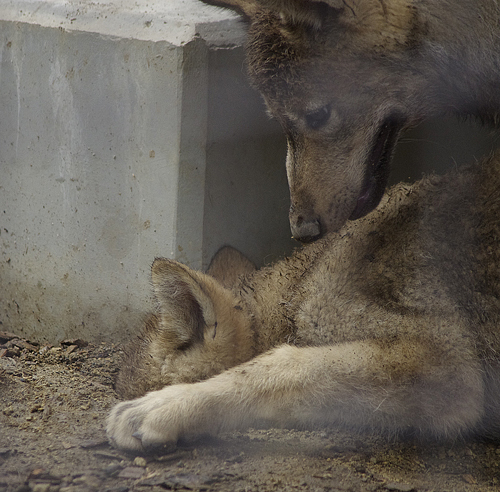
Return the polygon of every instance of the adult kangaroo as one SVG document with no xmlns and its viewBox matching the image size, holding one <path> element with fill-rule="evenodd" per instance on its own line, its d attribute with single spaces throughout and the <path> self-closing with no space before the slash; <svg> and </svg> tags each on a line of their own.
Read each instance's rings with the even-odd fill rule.
<svg viewBox="0 0 500 492">
<path fill-rule="evenodd" d="M 431 116 L 448 113 L 476 117 L 495 124 L 500 104 L 500 4 L 492 0 L 210 0 L 205 2 L 233 8 L 243 13 L 249 22 L 247 51 L 248 71 L 253 84 L 262 94 L 270 113 L 281 123 L 288 141 L 287 171 L 291 197 L 290 221 L 293 237 L 304 242 L 316 240 L 327 232 L 336 231 L 349 219 L 358 219 L 373 210 L 379 203 L 386 187 L 393 150 L 401 132 Z"/>
</svg>

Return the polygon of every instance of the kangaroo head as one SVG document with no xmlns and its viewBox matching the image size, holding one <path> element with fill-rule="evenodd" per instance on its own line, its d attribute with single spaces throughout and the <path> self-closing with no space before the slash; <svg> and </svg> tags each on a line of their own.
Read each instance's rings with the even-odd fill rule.
<svg viewBox="0 0 500 492">
<path fill-rule="evenodd" d="M 170 378 L 176 382 L 190 382 L 208 377 L 248 359 L 252 354 L 252 338 L 249 316 L 232 293 L 211 276 L 191 269 L 177 262 L 160 258 L 155 260 L 152 267 L 152 285 L 157 304 L 158 329 L 156 333 L 156 343 L 151 345 L 150 351 L 164 361 L 162 371 L 164 376 L 171 371 Z M 189 374 L 184 374 L 187 369 Z"/>
<path fill-rule="evenodd" d="M 288 140 L 287 171 L 291 197 L 290 222 L 293 236 L 302 241 L 316 240 L 327 232 L 338 230 L 348 219 L 357 219 L 367 214 L 377 206 L 385 190 L 393 150 L 402 130 L 417 123 L 430 112 L 421 98 L 429 78 L 414 68 L 419 40 L 416 33 L 423 31 L 411 0 L 327 0 L 323 2 L 312 0 L 225 0 L 217 3 L 239 9 L 250 20 L 247 53 L 249 75 L 255 87 L 262 93 L 270 114 L 281 123 Z"/>
<path fill-rule="evenodd" d="M 167 385 L 182 383 L 190 383 L 206 379 L 229 368 L 246 361 L 254 355 L 252 320 L 246 308 L 240 305 L 233 293 L 213 277 L 221 274 L 226 282 L 233 278 L 223 270 L 221 263 L 227 257 L 234 262 L 228 266 L 233 267 L 237 256 L 227 248 L 213 266 L 210 275 L 195 271 L 175 261 L 157 258 L 152 265 L 152 284 L 156 307 L 155 313 L 146 319 L 138 339 L 125 349 L 126 355 L 125 363 L 116 382 L 115 389 L 122 397 L 135 398 L 149 391 L 159 389 Z M 247 272 L 251 269 L 248 261 L 243 265 Z"/>
</svg>

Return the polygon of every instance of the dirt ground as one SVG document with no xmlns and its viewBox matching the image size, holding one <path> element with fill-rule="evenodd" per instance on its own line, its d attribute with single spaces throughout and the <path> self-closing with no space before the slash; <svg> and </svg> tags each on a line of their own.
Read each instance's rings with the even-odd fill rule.
<svg viewBox="0 0 500 492">
<path fill-rule="evenodd" d="M 299 490 L 322 491 L 500 491 L 500 444 L 474 442 L 438 444 L 390 443 L 380 438 L 343 433 L 335 430 L 303 431 L 280 429 L 255 429 L 181 445 L 173 452 L 160 456 L 139 456 L 126 454 L 109 446 L 104 432 L 106 415 L 117 399 L 112 384 L 120 366 L 121 352 L 119 347 L 103 344 L 95 345 L 79 340 L 65 341 L 58 347 L 45 346 L 19 339 L 11 334 L 0 332 L 0 492 L 20 491 L 47 492 L 128 491 L 157 492 L 167 490 L 199 490 L 237 492 L 295 491 Z"/>
</svg>

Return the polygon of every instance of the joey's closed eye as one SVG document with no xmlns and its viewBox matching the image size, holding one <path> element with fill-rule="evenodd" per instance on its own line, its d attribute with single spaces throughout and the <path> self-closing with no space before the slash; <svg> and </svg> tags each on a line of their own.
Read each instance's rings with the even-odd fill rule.
<svg viewBox="0 0 500 492">
<path fill-rule="evenodd" d="M 318 130 L 327 124 L 330 118 L 331 114 L 331 105 L 326 105 L 318 109 L 308 113 L 305 116 L 306 123 L 308 127 L 314 130 Z"/>
</svg>

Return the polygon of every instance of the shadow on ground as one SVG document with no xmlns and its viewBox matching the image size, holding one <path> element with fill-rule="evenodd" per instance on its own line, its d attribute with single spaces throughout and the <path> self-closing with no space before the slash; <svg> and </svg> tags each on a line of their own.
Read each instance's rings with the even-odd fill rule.
<svg viewBox="0 0 500 492">
<path fill-rule="evenodd" d="M 67 340 L 57 347 L 43 346 L 0 332 L 0 473 L 0 491 L 67 492 L 124 492 L 128 491 L 157 492 L 167 490 L 199 490 L 235 492 L 306 491 L 498 491 L 500 487 L 500 444 L 470 442 L 418 445 L 411 443 L 390 443 L 377 437 L 353 435 L 332 430 L 304 431 L 281 429 L 254 429 L 181 445 L 173 452 L 159 456 L 136 456 L 123 453 L 109 446 L 104 431 L 106 414 L 117 400 L 112 384 L 120 365 L 121 351 L 117 346 L 87 344 L 80 340 Z"/>
</svg>

